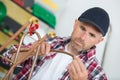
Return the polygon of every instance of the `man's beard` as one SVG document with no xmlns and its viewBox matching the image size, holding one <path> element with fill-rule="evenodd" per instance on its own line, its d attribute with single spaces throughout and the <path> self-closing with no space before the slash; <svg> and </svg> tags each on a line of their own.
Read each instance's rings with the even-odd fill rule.
<svg viewBox="0 0 120 80">
<path fill-rule="evenodd" d="M 72 50 L 73 50 L 79 53 L 80 52 L 83 50 L 84 50 L 84 48 L 85 44 L 84 44 L 83 40 L 79 39 L 80 40 L 76 39 L 71 40 L 71 43 L 70 43 Z"/>
</svg>

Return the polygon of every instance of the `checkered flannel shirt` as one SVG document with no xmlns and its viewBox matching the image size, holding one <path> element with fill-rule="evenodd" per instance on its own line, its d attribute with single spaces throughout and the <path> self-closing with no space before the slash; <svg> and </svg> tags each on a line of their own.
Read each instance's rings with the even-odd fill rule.
<svg viewBox="0 0 120 80">
<path fill-rule="evenodd" d="M 103 69 L 100 65 L 98 61 L 95 56 L 96 50 L 95 51 L 96 47 L 95 46 L 93 47 L 89 50 L 87 51 L 83 51 L 78 55 L 81 60 L 82 60 L 85 66 L 88 71 L 88 80 L 107 80 L 106 74 L 105 73 Z M 22 66 L 22 70 L 15 76 L 14 76 L 13 80 L 27 80 L 30 70 L 32 63 L 32 58 L 27 59 L 24 63 L 19 64 Z M 70 39 L 70 37 L 68 38 L 64 37 L 64 38 L 57 37 L 53 39 L 49 39 L 45 41 L 49 41 L 48 43 L 50 44 L 51 48 L 51 49 L 55 49 L 64 50 L 65 49 L 65 45 L 69 43 Z M 38 68 L 42 66 L 43 63 L 44 65 L 45 60 L 54 58 L 56 55 L 55 51 L 54 53 L 51 53 L 51 55 L 47 56 L 41 58 L 41 57 L 39 58 L 36 64 L 34 72 L 36 69 L 37 68 Z M 70 80 L 70 77 L 68 72 L 67 69 L 66 70 L 63 75 L 59 80 Z M 5 56 L 9 58 L 11 58 L 12 55 L 9 53 L 11 49 L 12 50 L 13 50 L 17 48 L 17 47 L 13 45 L 10 49 L 3 54 Z M 7 63 L 9 62 L 7 62 L 3 59 L 2 58 L 3 63 L 9 64 Z M 26 46 L 24 47 L 30 47 L 30 45 Z"/>
</svg>

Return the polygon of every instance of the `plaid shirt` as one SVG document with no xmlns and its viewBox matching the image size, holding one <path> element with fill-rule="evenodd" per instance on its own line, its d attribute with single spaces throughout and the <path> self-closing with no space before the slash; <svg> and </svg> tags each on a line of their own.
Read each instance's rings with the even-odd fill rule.
<svg viewBox="0 0 120 80">
<path fill-rule="evenodd" d="M 89 50 L 87 51 L 83 51 L 78 55 L 79 57 L 83 62 L 88 71 L 88 80 L 107 80 L 107 78 L 105 74 L 105 73 L 102 68 L 99 64 L 98 61 L 95 56 L 96 50 L 95 51 L 96 47 L 95 46 L 93 47 Z M 27 59 L 23 64 L 22 62 L 21 66 L 23 66 L 22 70 L 12 79 L 14 80 L 27 80 L 29 72 L 30 72 L 30 70 L 32 63 L 32 58 Z M 69 43 L 70 39 L 71 38 L 67 38 L 63 37 L 65 38 L 55 37 L 57 38 L 50 40 L 52 39 L 48 40 L 49 42 L 47 43 L 50 43 L 51 49 L 56 49 L 63 50 L 65 49 L 65 45 Z M 41 64 L 44 64 L 45 60 L 51 59 L 55 57 L 56 55 L 55 51 L 54 53 L 52 53 L 48 56 L 47 56 L 40 58 L 39 59 L 37 62 L 36 67 L 35 65 L 35 70 L 43 65 Z M 63 75 L 59 80 L 70 80 L 69 74 L 67 70 L 67 68 Z M 11 57 L 11 54 L 9 54 L 9 51 L 17 48 L 14 46 L 13 46 L 9 49 L 11 50 L 9 50 L 4 53 L 4 57 L 5 56 L 9 58 Z M 7 62 L 3 60 L 2 60 L 5 64 Z"/>
</svg>

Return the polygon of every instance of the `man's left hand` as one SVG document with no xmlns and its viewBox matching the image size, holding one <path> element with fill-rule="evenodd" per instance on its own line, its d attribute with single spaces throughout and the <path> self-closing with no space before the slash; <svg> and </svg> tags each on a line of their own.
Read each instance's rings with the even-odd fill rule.
<svg viewBox="0 0 120 80">
<path fill-rule="evenodd" d="M 68 71 L 70 75 L 70 79 L 73 80 L 87 80 L 88 78 L 88 73 L 83 63 L 80 59 L 79 57 L 74 57 L 74 61 L 73 59 L 72 63 L 70 63 L 70 65 L 68 67 Z"/>
</svg>

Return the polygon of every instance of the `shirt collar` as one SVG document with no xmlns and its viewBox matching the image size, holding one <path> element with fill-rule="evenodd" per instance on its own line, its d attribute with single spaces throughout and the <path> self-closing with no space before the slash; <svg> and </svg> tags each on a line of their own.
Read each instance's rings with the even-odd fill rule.
<svg viewBox="0 0 120 80">
<path fill-rule="evenodd" d="M 87 59 L 90 59 L 95 56 L 96 52 L 96 46 L 94 46 L 89 49 L 90 50 L 81 51 L 79 56 L 84 55 L 86 55 Z"/>
</svg>

